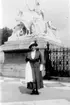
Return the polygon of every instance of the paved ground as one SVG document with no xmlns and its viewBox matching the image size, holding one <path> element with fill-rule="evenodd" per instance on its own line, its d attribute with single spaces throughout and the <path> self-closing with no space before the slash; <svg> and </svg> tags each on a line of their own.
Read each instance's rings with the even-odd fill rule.
<svg viewBox="0 0 70 105">
<path fill-rule="evenodd" d="M 22 79 L 18 79 L 4 78 L 0 77 L 0 97 L 1 95 L 0 100 L 1 104 L 0 105 L 70 105 L 70 83 L 61 82 L 49 81 L 44 81 L 44 88 L 39 90 L 40 94 L 38 95 L 30 95 L 31 91 L 32 90 L 27 89 L 26 86 L 25 81 Z"/>
</svg>

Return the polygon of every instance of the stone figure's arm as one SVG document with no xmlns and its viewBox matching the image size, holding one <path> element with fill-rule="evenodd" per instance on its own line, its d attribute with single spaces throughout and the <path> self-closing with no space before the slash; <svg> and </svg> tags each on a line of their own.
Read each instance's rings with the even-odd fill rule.
<svg viewBox="0 0 70 105">
<path fill-rule="evenodd" d="M 35 8 L 31 10 L 29 7 L 27 3 L 26 3 L 28 10 L 32 12 L 33 11 L 35 11 Z"/>
<path fill-rule="evenodd" d="M 48 27 L 51 29 L 56 31 L 57 29 L 57 28 L 49 24 L 48 23 Z"/>
<path fill-rule="evenodd" d="M 51 25 L 51 29 L 56 31 L 58 29 L 56 27 L 52 26 Z"/>
</svg>

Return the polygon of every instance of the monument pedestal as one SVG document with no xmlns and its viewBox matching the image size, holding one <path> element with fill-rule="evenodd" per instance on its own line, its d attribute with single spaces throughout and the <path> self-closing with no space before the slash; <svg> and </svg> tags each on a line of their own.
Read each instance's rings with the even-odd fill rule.
<svg viewBox="0 0 70 105">
<path fill-rule="evenodd" d="M 5 42 L 3 46 L 2 44 L 2 48 L 4 53 L 4 62 L 2 66 L 2 70 L 0 71 L 2 71 L 2 75 L 4 76 L 13 77 L 17 77 L 24 78 L 25 76 L 25 72 L 26 60 L 25 62 L 26 53 L 30 50 L 28 49 L 31 42 L 37 38 L 33 38 L 33 36 L 29 36 L 23 39 L 25 40 L 22 41 L 13 41 Z M 39 38 L 37 39 L 38 43 L 39 46 L 38 46 L 40 49 L 43 55 L 44 55 L 43 50 L 44 52 L 44 48 L 47 42 L 45 42 L 45 41 L 41 39 L 41 41 Z"/>
<path fill-rule="evenodd" d="M 2 66 L 2 70 L 0 71 L 2 71 L 2 75 L 12 77 L 19 77 L 24 78 L 25 76 L 25 69 L 26 63 L 25 58 L 26 54 L 29 50 L 29 46 L 32 41 L 37 40 L 38 46 L 42 54 L 44 63 L 45 63 L 44 57 L 45 55 L 44 56 L 44 51 L 47 46 L 48 39 L 45 38 L 47 37 L 34 36 L 30 35 L 32 36 L 25 36 L 24 35 L 23 40 L 14 41 L 10 41 L 3 43 L 5 44 L 1 46 L 3 50 L 4 54 L 4 62 Z M 52 49 L 54 45 L 56 46 L 54 43 L 53 43 L 49 41 L 50 45 L 51 50 Z"/>
</svg>

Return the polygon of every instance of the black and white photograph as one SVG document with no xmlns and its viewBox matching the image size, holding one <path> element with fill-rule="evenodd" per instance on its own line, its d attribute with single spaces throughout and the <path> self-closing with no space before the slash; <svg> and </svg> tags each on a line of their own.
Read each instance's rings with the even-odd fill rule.
<svg viewBox="0 0 70 105">
<path fill-rule="evenodd" d="M 70 105 L 70 0 L 0 0 L 0 105 Z"/>
</svg>

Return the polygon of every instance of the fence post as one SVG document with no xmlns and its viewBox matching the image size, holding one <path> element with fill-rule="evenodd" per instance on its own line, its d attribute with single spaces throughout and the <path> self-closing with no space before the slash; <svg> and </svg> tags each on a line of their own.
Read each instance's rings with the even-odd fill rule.
<svg viewBox="0 0 70 105">
<path fill-rule="evenodd" d="M 65 67 L 64 63 L 64 59 L 65 57 L 64 53 L 65 55 L 64 49 L 63 47 L 63 71 L 65 75 L 64 67 L 65 69 L 64 65 Z"/>
<path fill-rule="evenodd" d="M 49 67 L 49 42 L 47 42 L 46 47 L 44 51 L 44 55 L 45 63 L 45 68 L 46 74 L 44 78 L 45 79 L 49 78 L 49 72 L 50 74 Z"/>
</svg>

